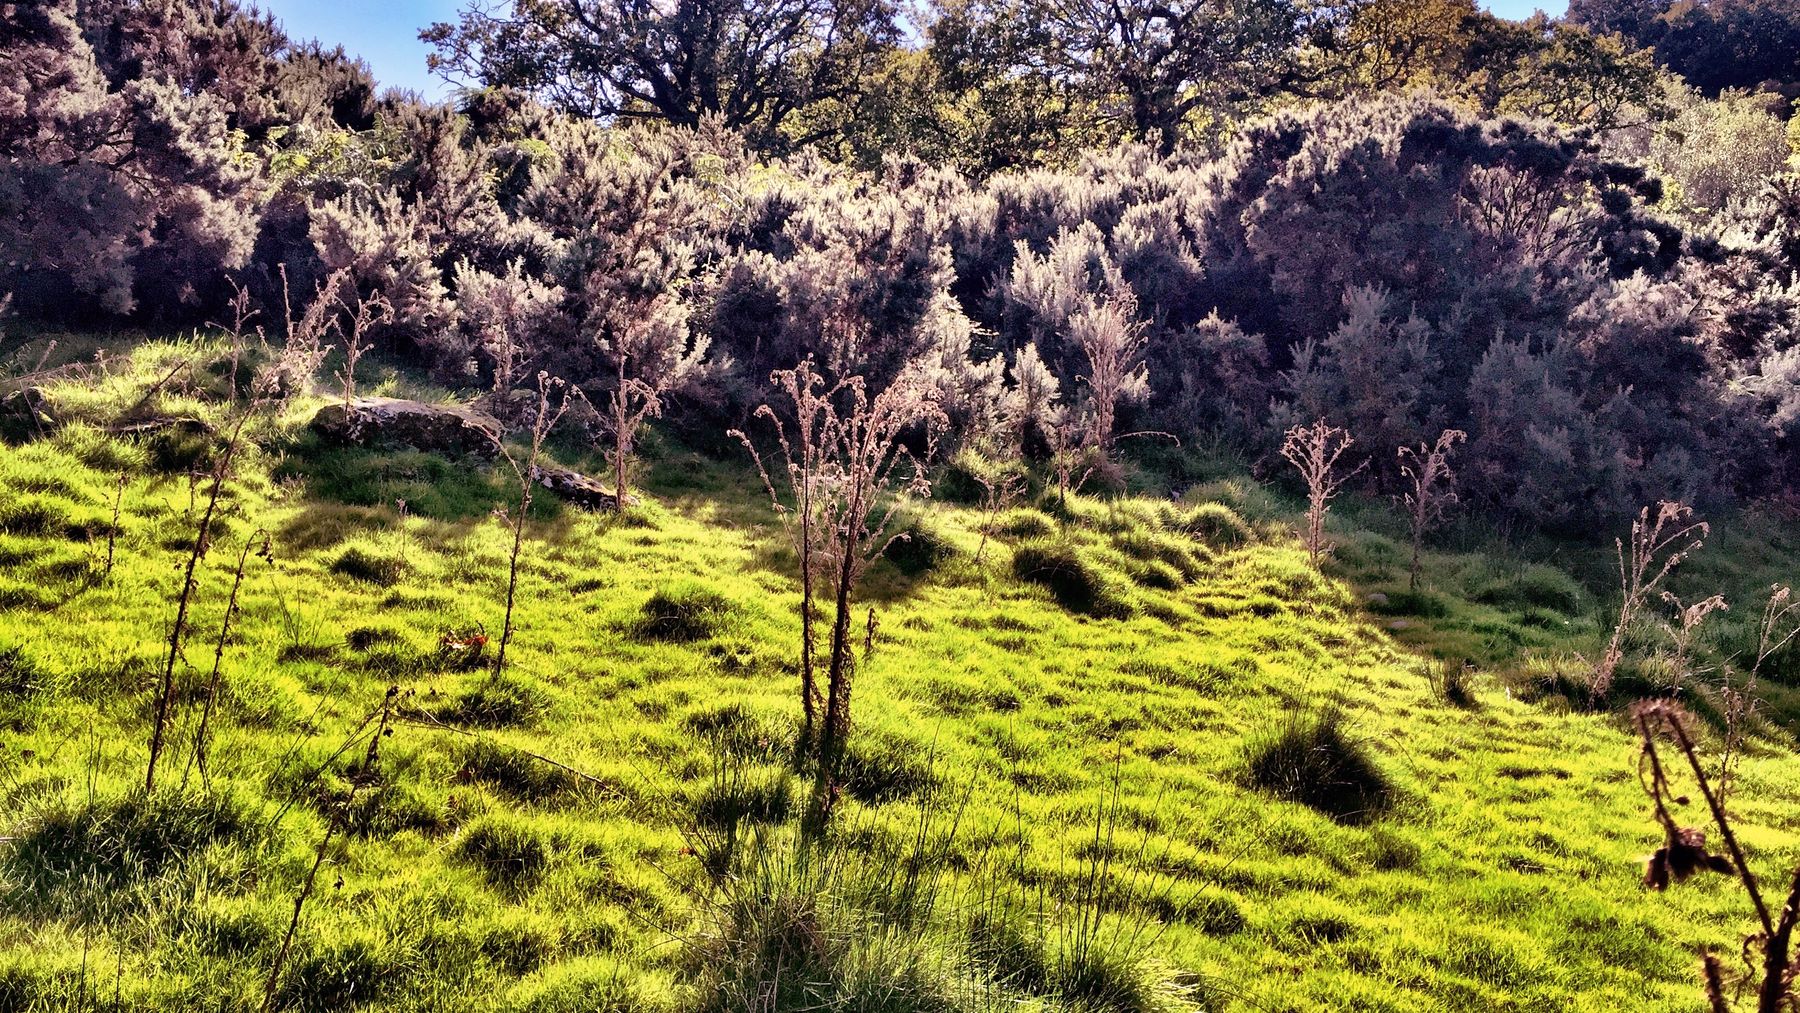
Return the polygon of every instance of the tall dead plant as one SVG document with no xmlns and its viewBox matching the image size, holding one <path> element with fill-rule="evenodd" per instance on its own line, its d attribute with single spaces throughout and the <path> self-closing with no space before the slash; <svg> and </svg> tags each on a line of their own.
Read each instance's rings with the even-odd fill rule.
<svg viewBox="0 0 1800 1013">
<path fill-rule="evenodd" d="M 1782 1013 L 1795 1007 L 1793 983 L 1797 968 L 1791 954 L 1794 929 L 1800 918 L 1800 866 L 1793 871 L 1785 901 L 1778 910 L 1770 906 L 1726 811 L 1723 798 L 1707 778 L 1684 711 L 1670 700 L 1640 702 L 1631 714 L 1641 741 L 1639 773 L 1665 841 L 1648 861 L 1643 883 L 1660 892 L 1705 870 L 1734 876 L 1757 916 L 1758 930 L 1745 939 L 1743 953 L 1748 968 L 1745 982 L 1756 995 L 1756 1013 Z M 1665 738 L 1674 745 L 1685 762 L 1726 850 L 1722 855 L 1707 851 L 1706 830 L 1679 825 L 1671 809 L 1689 804 L 1689 797 L 1674 790 L 1657 743 Z M 1725 966 L 1716 954 L 1703 953 L 1702 982 L 1711 1009 L 1719 1012 L 1733 1008 L 1727 996 Z"/>
<path fill-rule="evenodd" d="M 1694 648 L 1696 639 L 1706 620 L 1715 612 L 1728 611 L 1728 603 L 1722 595 L 1715 595 L 1690 603 L 1685 603 L 1672 592 L 1663 591 L 1660 598 L 1674 609 L 1674 620 L 1663 624 L 1674 650 L 1671 662 L 1673 669 L 1671 691 L 1678 696 L 1688 676 L 1700 674 L 1694 671 Z"/>
<path fill-rule="evenodd" d="M 359 295 L 347 300 L 341 295 L 335 298 L 342 317 L 338 327 L 344 338 L 344 366 L 336 375 L 342 390 L 344 408 L 348 413 L 355 398 L 356 368 L 368 347 L 367 340 L 370 331 L 391 321 L 394 315 L 393 305 L 381 293 L 368 296 Z"/>
<path fill-rule="evenodd" d="M 802 698 L 810 740 L 816 735 L 818 782 L 812 815 L 817 823 L 827 818 L 838 789 L 837 774 L 850 724 L 854 656 L 852 634 L 854 592 L 867 566 L 903 534 L 889 531 L 906 499 L 930 495 L 925 465 L 934 454 L 936 434 L 948 423 L 933 388 L 920 373 L 905 372 L 872 398 L 859 375 L 828 384 L 809 358 L 790 370 L 775 371 L 771 379 L 793 408 L 789 417 L 765 403 L 755 412 L 775 429 L 788 496 L 784 498 L 755 444 L 740 430 L 731 431 L 749 450 L 774 506 L 787 523 L 801 552 L 802 602 Z M 817 702 L 811 642 L 811 598 L 820 577 L 833 604 L 822 723 L 815 725 Z M 903 438 L 921 429 L 926 448 L 916 455 Z"/>
<path fill-rule="evenodd" d="M 208 781 L 207 752 L 210 740 L 210 726 L 222 684 L 224 653 L 239 606 L 239 598 L 249 560 L 252 555 L 272 561 L 272 538 L 268 531 L 259 529 L 246 540 L 236 565 L 233 581 L 216 643 L 214 657 L 188 767 L 184 768 L 182 782 L 186 784 L 190 769 L 198 768 L 203 784 Z"/>
<path fill-rule="evenodd" d="M 314 892 L 319 871 L 331 856 L 331 845 L 345 828 L 361 788 L 379 781 L 378 763 L 383 739 L 392 734 L 391 726 L 400 697 L 399 686 L 390 686 L 380 706 L 359 725 L 338 752 L 343 753 L 362 734 L 372 727 L 361 767 L 352 772 L 346 794 L 333 809 L 301 889 L 295 898 L 289 923 L 265 981 L 260 1013 L 267 1013 L 274 1005 L 284 966 L 291 951 L 306 904 Z"/>
<path fill-rule="evenodd" d="M 508 574 L 502 630 L 491 674 L 493 681 L 499 681 L 503 671 L 508 647 L 515 631 L 514 619 L 519 561 L 523 544 L 523 536 L 538 476 L 539 465 L 545 441 L 572 406 L 584 398 L 580 388 L 569 385 L 563 380 L 540 370 L 537 377 L 537 394 L 529 435 L 529 448 L 523 460 L 502 441 L 497 445 L 500 453 L 515 475 L 520 490 L 516 510 L 509 515 L 505 508 L 496 509 L 495 517 L 509 526 L 512 539 L 508 559 Z"/>
<path fill-rule="evenodd" d="M 1749 725 L 1755 714 L 1758 683 L 1765 663 L 1800 634 L 1800 603 L 1788 585 L 1772 584 L 1760 622 L 1757 652 L 1742 686 L 1733 686 L 1728 676 L 1721 685 L 1725 731 L 1719 771 L 1719 794 L 1722 804 L 1727 799 Z"/>
<path fill-rule="evenodd" d="M 1419 587 L 1423 544 L 1429 530 L 1442 522 L 1449 508 L 1460 502 L 1455 489 L 1455 475 L 1448 462 L 1456 446 L 1467 438 L 1465 431 L 1450 429 L 1441 433 L 1434 444 L 1421 443 L 1418 447 L 1399 447 L 1398 452 L 1401 472 L 1407 484 L 1401 498 L 1407 514 L 1411 538 L 1411 555 L 1409 571 L 1409 589 L 1417 591 Z"/>
<path fill-rule="evenodd" d="M 200 514 L 176 599 L 176 608 L 167 640 L 167 652 L 156 698 L 145 778 L 145 791 L 153 791 L 176 705 L 176 668 L 188 630 L 190 613 L 198 588 L 197 573 L 209 549 L 221 498 L 234 461 L 242 446 L 248 424 L 268 407 L 296 393 L 310 382 L 323 359 L 326 336 L 337 326 L 327 305 L 326 288 L 342 281 L 338 274 L 323 284 L 301 316 L 293 315 L 284 264 L 281 269 L 287 340 L 278 356 L 257 373 L 248 403 L 232 406 L 224 428 L 225 437 L 210 472 L 197 474 L 209 479 L 204 510 Z"/>
<path fill-rule="evenodd" d="M 1366 467 L 1366 461 L 1346 472 L 1339 470 L 1340 459 L 1356 441 L 1347 431 L 1331 425 L 1322 418 L 1310 426 L 1294 426 L 1287 431 L 1280 452 L 1300 473 L 1308 491 L 1308 505 L 1302 537 L 1311 563 L 1316 569 L 1332 548 L 1325 534 L 1325 522 L 1331 500 L 1338 495 L 1342 487 Z"/>
<path fill-rule="evenodd" d="M 209 326 L 224 332 L 228 339 L 230 352 L 228 386 L 230 401 L 235 402 L 239 395 L 239 377 L 244 349 L 244 340 L 250 329 L 252 321 L 260 314 L 260 310 L 253 305 L 250 293 L 236 278 L 227 280 L 234 294 L 227 304 L 231 317 L 230 323 L 211 322 Z M 257 327 L 256 332 L 261 337 L 261 328 Z"/>
<path fill-rule="evenodd" d="M 1022 498 L 1027 488 L 1027 479 L 1023 473 L 1009 471 L 998 475 L 991 475 L 978 471 L 975 475 L 975 480 L 982 488 L 981 509 L 982 513 L 981 536 L 973 561 L 974 566 L 980 567 L 999 514 L 1009 509 Z"/>
<path fill-rule="evenodd" d="M 614 510 L 622 512 L 626 506 L 629 487 L 628 472 L 637 436 L 647 418 L 661 417 L 664 397 L 698 377 L 709 344 L 705 337 L 686 339 L 653 334 L 663 323 L 659 320 L 623 324 L 622 332 L 608 348 L 614 360 L 615 382 L 608 404 L 612 433 L 610 455 L 615 484 Z"/>
<path fill-rule="evenodd" d="M 1676 501 L 1661 501 L 1654 509 L 1643 507 L 1633 522 L 1629 541 L 1615 539 L 1622 598 L 1618 617 L 1606 647 L 1590 674 L 1589 691 L 1594 700 L 1601 700 L 1609 693 L 1624 655 L 1624 638 L 1651 596 L 1674 569 L 1689 555 L 1701 547 L 1710 530 L 1706 522 L 1694 520 L 1691 507 Z"/>
</svg>

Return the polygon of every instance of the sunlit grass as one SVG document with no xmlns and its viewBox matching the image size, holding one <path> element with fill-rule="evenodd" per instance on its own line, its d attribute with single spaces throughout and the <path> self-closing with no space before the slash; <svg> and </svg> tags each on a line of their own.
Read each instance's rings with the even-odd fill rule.
<svg viewBox="0 0 1800 1013">
<path fill-rule="evenodd" d="M 158 658 L 193 523 L 187 472 L 158 468 L 144 440 L 106 434 L 106 419 L 168 361 L 159 353 L 82 397 L 83 424 L 0 455 L 0 971 L 0 1009 L 255 1007 L 304 873 L 361 753 L 333 754 L 394 684 L 411 694 L 304 918 L 277 999 L 292 1009 L 727 1009 L 758 986 L 759 954 L 786 952 L 806 968 L 794 1005 L 951 1010 L 1046 1008 L 1694 1010 L 1698 946 L 1734 953 L 1749 920 L 1723 882 L 1652 897 L 1638 887 L 1641 859 L 1655 846 L 1629 737 L 1609 714 L 1518 700 L 1512 681 L 1478 670 L 1458 703 L 1433 688 L 1434 655 L 1520 672 L 1598 637 L 1592 592 L 1558 570 L 1466 553 L 1434 554 L 1424 593 L 1409 598 L 1394 536 L 1344 517 L 1337 560 L 1321 578 L 1282 529 L 1281 503 L 1250 484 L 1213 483 L 1182 498 L 1028 505 L 1000 516 L 979 567 L 980 511 L 938 504 L 921 523 L 931 547 L 870 574 L 877 629 L 859 668 L 846 793 L 833 848 L 809 861 L 793 837 L 806 777 L 795 769 L 797 594 L 784 541 L 746 469 L 664 445 L 648 468 L 644 506 L 622 518 L 548 506 L 530 525 L 508 674 L 499 684 L 450 641 L 499 630 L 508 533 L 487 511 L 507 500 L 500 476 L 476 463 L 319 450 L 299 432 L 302 409 L 265 430 L 228 489 L 185 650 L 183 735 L 209 664 L 237 549 L 260 530 L 274 534 L 274 561 L 252 563 L 230 642 L 208 778 L 188 772 L 183 739 L 157 796 L 139 794 Z M 1382 780 L 1382 806 L 1353 819 L 1252 772 L 1258 747 L 1323 712 Z M 1772 874 L 1800 852 L 1800 764 L 1771 742 L 1747 759 L 1736 798 L 1746 841 Z M 96 569 L 119 473 L 126 474 L 114 572 L 101 581 Z M 207 417 L 217 405 L 185 387 L 152 406 Z M 931 903 L 898 879 L 906 868 L 930 870 Z M 1077 587 L 1044 573 L 1049 562 L 1086 575 Z"/>
</svg>

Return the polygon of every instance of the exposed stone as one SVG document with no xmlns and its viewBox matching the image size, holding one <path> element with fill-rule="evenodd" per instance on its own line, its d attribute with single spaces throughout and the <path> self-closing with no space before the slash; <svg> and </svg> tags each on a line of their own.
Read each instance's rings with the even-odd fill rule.
<svg viewBox="0 0 1800 1013">
<path fill-rule="evenodd" d="M 188 416 L 164 416 L 114 424 L 107 429 L 114 435 L 129 436 L 140 436 L 168 431 L 191 436 L 209 435 L 214 431 L 212 426 L 203 420 Z"/>
<path fill-rule="evenodd" d="M 465 406 L 439 405 L 414 400 L 378 397 L 357 398 L 347 408 L 341 401 L 320 408 L 310 424 L 326 440 L 339 444 L 369 447 L 406 448 L 449 455 L 467 455 L 495 459 L 503 430 L 496 418 Z"/>
<path fill-rule="evenodd" d="M 613 490 L 588 476 L 560 466 L 540 464 L 532 468 L 532 478 L 537 484 L 554 492 L 562 498 L 585 508 L 597 510 L 616 510 L 616 498 Z M 626 506 L 637 505 L 637 498 L 628 494 L 624 497 Z"/>
<path fill-rule="evenodd" d="M 1389 598 L 1385 593 L 1379 592 L 1372 592 L 1366 596 L 1365 600 L 1366 604 L 1376 607 L 1387 606 L 1389 603 Z"/>
<path fill-rule="evenodd" d="M 27 386 L 0 391 L 0 433 L 17 440 L 55 429 L 57 421 L 50 403 L 39 387 Z"/>
</svg>

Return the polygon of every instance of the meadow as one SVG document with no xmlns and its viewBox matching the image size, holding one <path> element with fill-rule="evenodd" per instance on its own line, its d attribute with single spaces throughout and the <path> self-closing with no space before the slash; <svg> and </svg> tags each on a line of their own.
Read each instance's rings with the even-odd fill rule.
<svg viewBox="0 0 1800 1013">
<path fill-rule="evenodd" d="M 56 424 L 19 426 L 0 455 L 0 1008 L 19 1011 L 224 1009 L 367 1010 L 1701 1010 L 1698 951 L 1736 956 L 1753 922 L 1736 885 L 1711 875 L 1661 895 L 1640 885 L 1644 859 L 1661 841 L 1637 772 L 1639 744 L 1620 713 L 1559 690 L 1609 622 L 1606 547 L 1556 548 L 1459 529 L 1429 558 L 1423 592 L 1406 591 L 1406 540 L 1382 502 L 1346 500 L 1334 517 L 1337 560 L 1316 573 L 1292 533 L 1295 501 L 1228 464 L 1195 464 L 1179 490 L 1145 480 L 1127 494 L 1028 498 L 990 518 L 948 470 L 858 596 L 855 707 L 844 800 L 823 842 L 801 840 L 795 558 L 746 459 L 649 436 L 638 505 L 620 515 L 585 512 L 541 494 L 525 529 L 514 634 L 503 673 L 492 674 L 512 533 L 493 513 L 518 495 L 505 467 L 414 452 L 328 448 L 304 424 L 328 396 L 304 395 L 251 425 L 224 489 L 176 668 L 175 718 L 157 788 L 144 791 L 147 748 L 181 580 L 223 428 L 229 358 L 213 343 L 159 341 L 44 390 Z M 1778 678 L 1734 785 L 1733 811 L 1760 875 L 1782 878 L 1800 856 L 1800 773 Z M 1793 556 L 1777 517 L 1727 517 L 1680 587 L 1739 588 L 1727 633 L 1755 620 L 1756 594 Z M 1658 684 L 1657 632 L 1636 633 L 1625 694 Z M 374 365 L 368 391 L 445 397 Z M 563 464 L 599 471 L 591 451 L 568 440 L 551 446 Z M 203 759 L 195 748 L 207 697 L 216 697 Z"/>
</svg>

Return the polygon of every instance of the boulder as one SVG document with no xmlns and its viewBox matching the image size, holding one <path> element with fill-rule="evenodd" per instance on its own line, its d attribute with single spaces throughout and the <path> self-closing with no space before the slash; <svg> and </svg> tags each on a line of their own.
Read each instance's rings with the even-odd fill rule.
<svg viewBox="0 0 1800 1013">
<path fill-rule="evenodd" d="M 532 480 L 537 484 L 552 491 L 562 498 L 585 508 L 611 510 L 616 509 L 616 498 L 613 490 L 590 477 L 575 471 L 555 465 L 540 464 L 532 468 Z M 633 506 L 639 501 L 628 493 L 625 498 L 625 506 Z"/>
<path fill-rule="evenodd" d="M 342 445 L 390 448 L 407 448 L 453 456 L 466 455 L 496 459 L 504 429 L 494 417 L 465 406 L 433 404 L 415 400 L 380 397 L 355 398 L 348 406 L 339 401 L 321 408 L 311 421 L 311 427 L 328 441 Z"/>
<path fill-rule="evenodd" d="M 23 439 L 38 435 L 56 428 L 58 422 L 48 399 L 39 387 L 26 386 L 0 391 L 0 435 L 10 439 Z"/>
</svg>

